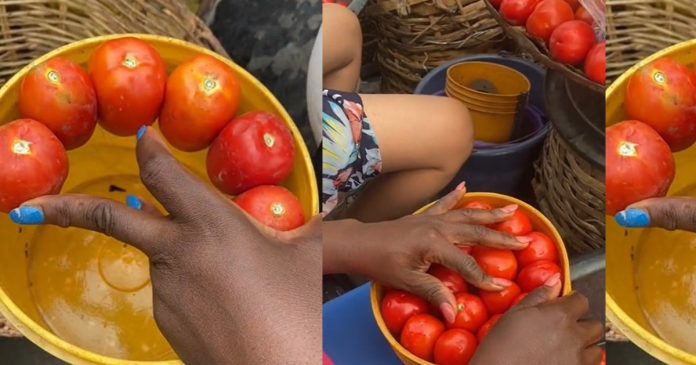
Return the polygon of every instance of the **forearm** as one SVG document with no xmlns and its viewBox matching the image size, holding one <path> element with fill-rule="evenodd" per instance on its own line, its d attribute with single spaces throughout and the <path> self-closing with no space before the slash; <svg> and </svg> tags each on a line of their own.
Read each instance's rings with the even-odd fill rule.
<svg viewBox="0 0 696 365">
<path fill-rule="evenodd" d="M 325 221 L 322 226 L 323 236 L 323 274 L 336 274 L 340 273 L 361 274 L 358 269 L 355 263 L 356 256 L 355 251 L 359 250 L 359 246 L 363 243 L 358 238 L 359 231 L 364 228 L 367 224 L 351 219 L 345 219 L 333 221 Z"/>
</svg>

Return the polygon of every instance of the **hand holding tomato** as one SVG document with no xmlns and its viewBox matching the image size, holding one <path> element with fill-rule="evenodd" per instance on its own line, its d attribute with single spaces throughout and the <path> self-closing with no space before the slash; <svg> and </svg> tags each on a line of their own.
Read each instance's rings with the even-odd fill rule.
<svg viewBox="0 0 696 365">
<path fill-rule="evenodd" d="M 625 228 L 636 228 L 657 227 L 669 230 L 683 230 L 692 232 L 696 232 L 696 199 L 688 197 L 667 197 L 665 198 L 654 198 L 641 201 L 630 205 L 624 210 L 616 214 L 616 221 Z"/>
</svg>

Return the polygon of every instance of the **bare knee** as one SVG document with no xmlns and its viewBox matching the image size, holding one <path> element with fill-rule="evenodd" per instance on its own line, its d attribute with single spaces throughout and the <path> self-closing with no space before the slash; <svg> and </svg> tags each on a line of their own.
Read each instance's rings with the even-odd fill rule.
<svg viewBox="0 0 696 365">
<path fill-rule="evenodd" d="M 324 74 L 326 75 L 354 63 L 360 63 L 362 54 L 362 32 L 360 23 L 356 14 L 345 7 L 334 4 L 323 4 L 323 31 L 324 65 Z"/>
<path fill-rule="evenodd" d="M 442 122 L 445 132 L 441 142 L 442 150 L 442 154 L 447 157 L 442 159 L 441 169 L 445 172 L 452 175 L 456 174 L 469 157 L 472 151 L 474 142 L 474 136 L 473 125 L 469 111 L 465 105 L 459 101 L 450 98 L 442 99 L 442 104 L 438 109 L 439 113 L 444 120 Z"/>
</svg>

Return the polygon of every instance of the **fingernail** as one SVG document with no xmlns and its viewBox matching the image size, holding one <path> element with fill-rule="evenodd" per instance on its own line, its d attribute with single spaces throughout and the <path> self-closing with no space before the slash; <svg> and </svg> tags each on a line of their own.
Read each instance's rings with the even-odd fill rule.
<svg viewBox="0 0 696 365">
<path fill-rule="evenodd" d="M 496 286 L 500 287 L 502 289 L 509 287 L 511 284 L 512 283 L 508 280 L 500 278 L 492 278 L 491 282 Z"/>
<path fill-rule="evenodd" d="M 533 239 L 531 237 L 527 236 L 516 236 L 516 238 L 519 242 L 524 243 L 530 243 Z"/>
<path fill-rule="evenodd" d="M 43 223 L 44 219 L 43 212 L 39 209 L 34 207 L 28 206 L 22 206 L 13 210 L 9 214 L 10 218 L 14 223 L 22 225 L 37 225 Z"/>
<path fill-rule="evenodd" d="M 462 182 L 456 186 L 455 191 L 459 191 L 464 190 L 464 189 L 466 186 L 465 182 Z"/>
<path fill-rule="evenodd" d="M 132 208 L 137 210 L 141 210 L 142 206 L 142 202 L 135 196 L 131 195 L 127 195 L 126 198 L 126 205 Z"/>
<path fill-rule="evenodd" d="M 453 307 L 449 304 L 447 303 L 443 303 L 440 305 L 440 309 L 447 323 L 454 323 L 455 319 L 455 315 Z"/>
<path fill-rule="evenodd" d="M 506 213 L 513 213 L 518 209 L 518 205 L 516 204 L 510 204 L 499 209 L 502 211 Z"/>
<path fill-rule="evenodd" d="M 560 278 L 561 274 L 560 273 L 556 273 L 547 279 L 544 284 L 547 287 L 553 287 L 559 284 L 560 282 Z"/>
<path fill-rule="evenodd" d="M 637 209 L 627 209 L 616 214 L 615 219 L 617 223 L 621 226 L 628 228 L 642 228 L 650 226 L 650 219 L 649 215 L 645 211 Z"/>
<path fill-rule="evenodd" d="M 147 126 L 143 125 L 138 131 L 136 135 L 137 142 L 138 140 L 139 142 L 146 131 L 147 130 Z"/>
</svg>

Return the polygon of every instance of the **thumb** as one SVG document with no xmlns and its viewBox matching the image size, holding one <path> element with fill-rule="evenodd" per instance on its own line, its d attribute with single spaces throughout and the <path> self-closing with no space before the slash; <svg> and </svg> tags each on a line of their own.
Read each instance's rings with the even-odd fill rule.
<svg viewBox="0 0 696 365">
<path fill-rule="evenodd" d="M 456 314 L 456 301 L 453 293 L 438 279 L 424 272 L 416 272 L 408 281 L 408 287 L 403 289 L 423 298 L 440 310 L 446 322 L 450 324 L 454 322 Z"/>
<path fill-rule="evenodd" d="M 559 297 L 561 293 L 562 285 L 560 278 L 560 273 L 556 273 L 547 279 L 545 283 L 532 291 L 514 307 L 513 310 L 518 310 L 539 305 Z"/>
<path fill-rule="evenodd" d="M 434 204 L 431 208 L 427 210 L 424 214 L 431 215 L 437 215 L 445 213 L 455 207 L 466 192 L 465 182 L 461 182 L 454 190 L 443 197 Z"/>
<path fill-rule="evenodd" d="M 677 229 L 696 232 L 696 199 L 683 197 L 669 197 L 667 198 L 654 198 L 645 200 L 631 205 L 624 210 L 616 214 L 616 222 L 620 225 L 627 228 L 633 228 L 658 227 L 670 230 L 677 230 Z"/>
</svg>

